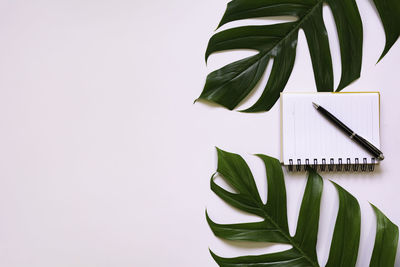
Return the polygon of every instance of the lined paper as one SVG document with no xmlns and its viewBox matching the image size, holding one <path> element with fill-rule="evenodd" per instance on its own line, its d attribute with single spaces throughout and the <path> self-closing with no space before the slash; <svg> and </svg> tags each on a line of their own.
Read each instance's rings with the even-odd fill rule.
<svg viewBox="0 0 400 267">
<path fill-rule="evenodd" d="M 370 142 L 380 149 L 379 123 L 379 93 L 375 92 L 369 93 L 281 93 L 282 153 L 281 158 L 285 165 L 289 165 L 291 159 L 295 166 L 299 160 L 303 165 L 308 159 L 311 165 L 316 159 L 319 165 L 324 160 L 328 163 L 333 159 L 334 164 L 338 164 L 340 158 L 344 165 L 349 158 L 352 165 L 358 160 L 362 164 L 365 158 L 368 163 L 372 163 L 373 156 L 366 151 L 359 145 L 353 141 L 333 124 L 324 117 L 313 107 L 312 102 L 320 105 L 330 112 L 355 132 Z"/>
</svg>

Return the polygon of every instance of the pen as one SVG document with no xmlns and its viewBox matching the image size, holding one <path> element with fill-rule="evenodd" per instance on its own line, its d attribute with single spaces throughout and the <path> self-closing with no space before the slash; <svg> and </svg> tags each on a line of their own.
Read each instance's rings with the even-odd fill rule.
<svg viewBox="0 0 400 267">
<path fill-rule="evenodd" d="M 341 129 L 344 132 L 354 141 L 360 145 L 372 154 L 376 158 L 380 160 L 384 159 L 383 153 L 377 148 L 369 142 L 362 137 L 357 134 L 348 127 L 342 122 L 324 108 L 321 106 L 313 102 L 312 104 L 316 109 L 319 112 L 326 118 L 331 122 Z"/>
</svg>

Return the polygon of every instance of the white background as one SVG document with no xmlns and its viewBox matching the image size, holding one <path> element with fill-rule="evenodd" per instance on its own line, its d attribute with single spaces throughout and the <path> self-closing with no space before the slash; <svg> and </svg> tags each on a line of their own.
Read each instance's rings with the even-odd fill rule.
<svg viewBox="0 0 400 267">
<path fill-rule="evenodd" d="M 1 0 L 0 8 L 0 267 L 97 266 L 216 266 L 208 251 L 208 247 L 223 257 L 262 253 L 282 248 L 263 244 L 225 242 L 213 236 L 206 223 L 205 208 L 215 221 L 223 223 L 255 220 L 222 203 L 209 189 L 209 178 L 216 168 L 215 146 L 245 156 L 253 170 L 264 199 L 266 190 L 263 166 L 252 154 L 263 153 L 276 157 L 280 156 L 279 106 L 275 105 L 270 112 L 258 114 L 244 114 L 192 101 L 201 93 L 207 73 L 247 54 L 243 52 L 225 53 L 211 56 L 207 67 L 203 60 L 208 40 L 223 14 L 227 1 L 204 0 L 200 1 L 129 1 L 125 0 L 15 1 Z M 320 264 L 326 263 L 337 209 L 337 196 L 328 179 L 336 181 L 358 198 L 362 209 L 362 232 L 358 266 L 367 266 L 372 250 L 375 232 L 375 217 L 367 201 L 376 204 L 395 224 L 400 224 L 399 191 L 400 141 L 399 76 L 400 43 L 396 44 L 381 62 L 375 65 L 384 46 L 384 33 L 377 14 L 370 1 L 357 1 L 364 24 L 364 54 L 362 76 L 344 91 L 381 91 L 381 142 L 386 158 L 374 174 L 325 174 L 325 188 L 323 196 L 318 248 Z M 315 91 L 311 64 L 304 34 L 300 32 L 295 66 L 286 91 Z M 290 227 L 293 234 L 305 183 L 305 175 L 287 174 L 286 178 Z M 324 13 L 331 43 L 336 85 L 340 76 L 340 61 L 337 38 L 330 11 L 325 6 Z M 242 107 L 250 106 L 261 92 L 257 92 Z M 272 23 L 266 19 L 255 23 Z"/>
</svg>

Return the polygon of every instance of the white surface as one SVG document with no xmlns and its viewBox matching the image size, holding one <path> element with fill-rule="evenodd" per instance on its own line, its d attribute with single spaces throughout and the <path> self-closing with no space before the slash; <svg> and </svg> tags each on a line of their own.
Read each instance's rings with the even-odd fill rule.
<svg viewBox="0 0 400 267">
<path fill-rule="evenodd" d="M 290 165 L 290 159 L 295 166 L 300 159 L 300 165 L 305 165 L 307 159 L 311 165 L 316 160 L 317 164 L 322 164 L 323 160 L 328 164 L 339 164 L 339 159 L 346 165 L 348 160 L 350 164 L 360 163 L 364 165 L 364 161 L 369 164 L 372 163 L 373 157 L 369 152 L 349 138 L 349 136 L 340 131 L 334 124 L 325 118 L 316 110 L 312 104 L 314 102 L 325 108 L 356 133 L 363 137 L 378 148 L 380 148 L 379 101 L 379 93 L 282 93 L 281 99 L 282 149 L 281 156 L 285 165 Z"/>
<path fill-rule="evenodd" d="M 244 155 L 256 175 L 261 193 L 266 191 L 263 165 L 250 154 L 263 153 L 276 157 L 280 155 L 279 104 L 269 112 L 260 114 L 243 114 L 192 102 L 200 93 L 208 72 L 248 53 L 221 53 L 210 58 L 208 68 L 203 61 L 208 40 L 224 12 L 226 1 L 129 1 L 125 0 L 103 1 L 86 0 L 56 1 L 3 1 L 0 6 L 0 266 L 11 267 L 80 266 L 84 267 L 127 266 L 216 266 L 208 252 L 209 247 L 221 256 L 236 256 L 248 253 L 255 254 L 278 248 L 246 243 L 238 245 L 215 238 L 206 224 L 205 207 L 216 222 L 244 221 L 248 218 L 222 203 L 209 189 L 209 179 L 216 167 L 215 146 Z M 367 201 L 374 203 L 395 223 L 400 224 L 399 193 L 400 182 L 398 165 L 400 161 L 398 64 L 400 56 L 400 43 L 396 44 L 381 62 L 375 65 L 384 46 L 384 34 L 376 12 L 369 1 L 357 1 L 364 21 L 364 58 L 361 78 L 344 91 L 380 90 L 381 94 L 381 142 L 386 158 L 373 174 L 345 174 L 325 175 L 353 193 L 361 201 L 363 225 L 358 266 L 367 266 L 372 249 L 375 230 L 375 219 Z M 321 264 L 326 261 L 337 208 L 337 196 L 332 186 L 326 179 L 323 197 L 318 248 Z M 305 38 L 301 31 L 294 71 L 287 85 L 286 91 L 315 91 L 313 75 Z M 299 205 L 305 184 L 305 175 L 287 175 L 290 228 L 294 231 Z M 331 43 L 336 85 L 340 76 L 340 57 L 331 13 L 326 7 L 324 11 Z M 250 106 L 260 92 L 243 105 Z"/>
</svg>

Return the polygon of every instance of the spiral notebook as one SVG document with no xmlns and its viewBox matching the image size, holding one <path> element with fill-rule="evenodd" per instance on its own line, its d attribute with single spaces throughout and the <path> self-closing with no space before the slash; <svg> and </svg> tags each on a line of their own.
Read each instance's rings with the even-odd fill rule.
<svg viewBox="0 0 400 267">
<path fill-rule="evenodd" d="M 281 151 L 281 161 L 288 167 L 289 171 L 300 171 L 305 170 L 307 166 L 311 166 L 320 171 L 373 171 L 378 161 L 366 151 L 315 110 L 312 104 L 314 102 L 324 107 L 358 134 L 380 149 L 380 96 L 378 92 L 371 92 L 361 93 L 355 92 L 353 93 L 281 93 L 281 130 L 282 134 Z"/>
</svg>

